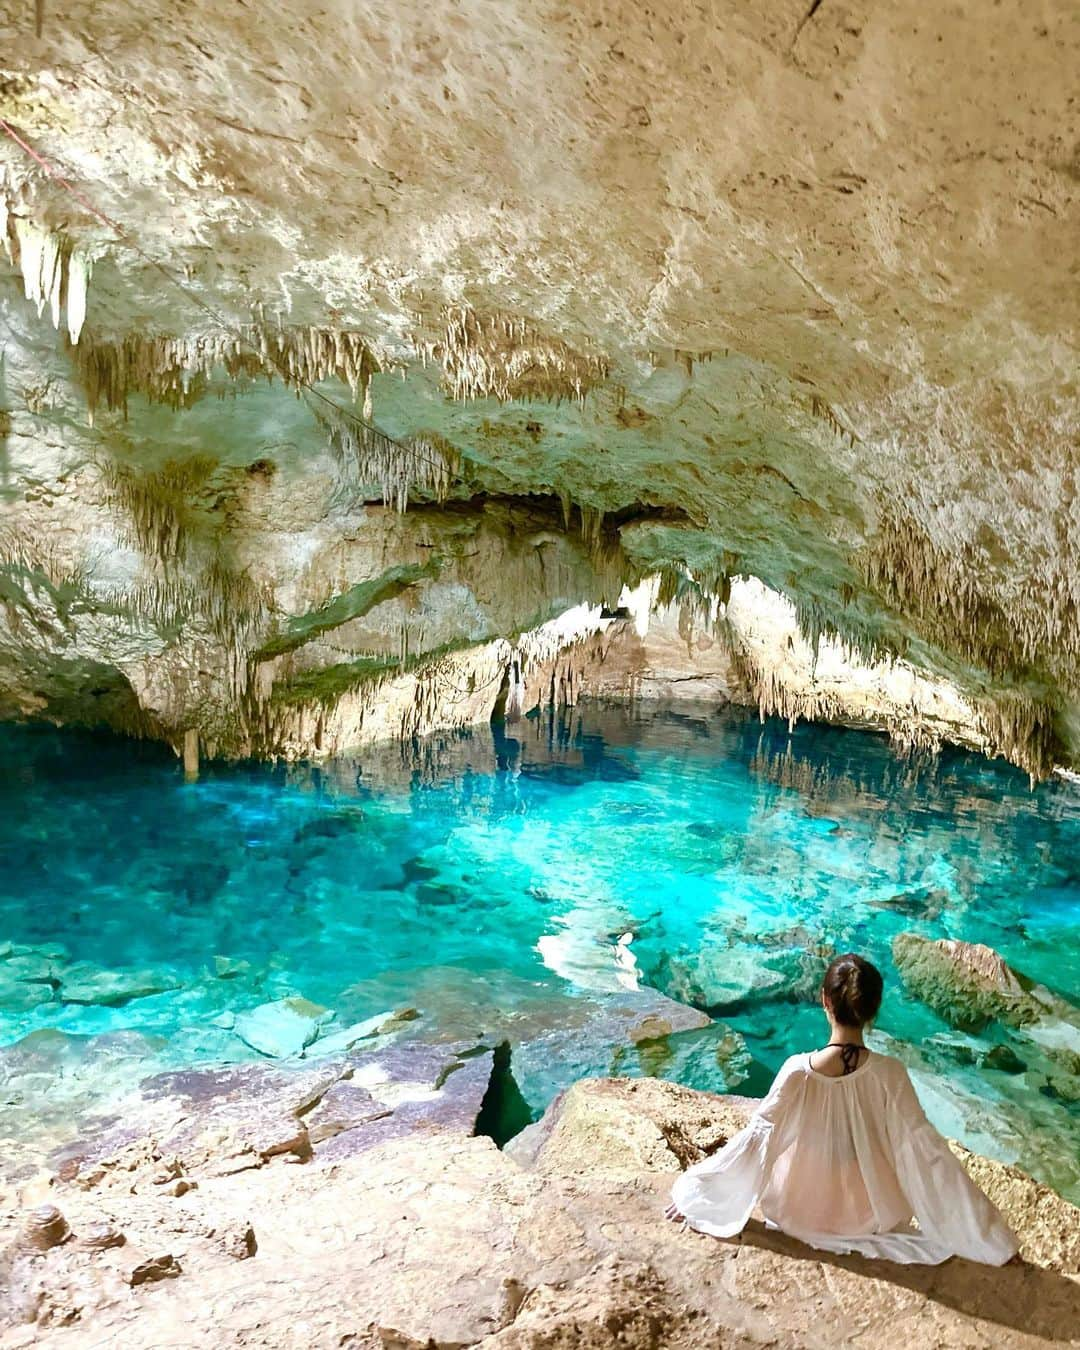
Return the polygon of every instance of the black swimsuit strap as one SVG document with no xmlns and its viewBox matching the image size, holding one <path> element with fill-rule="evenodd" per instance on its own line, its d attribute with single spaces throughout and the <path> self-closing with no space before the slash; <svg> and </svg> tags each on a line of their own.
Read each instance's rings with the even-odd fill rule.
<svg viewBox="0 0 1080 1350">
<path fill-rule="evenodd" d="M 839 1043 L 829 1042 L 825 1048 L 840 1048 L 841 1056 L 844 1076 L 852 1072 L 858 1067 L 860 1053 L 864 1047 L 849 1043 Z"/>
</svg>

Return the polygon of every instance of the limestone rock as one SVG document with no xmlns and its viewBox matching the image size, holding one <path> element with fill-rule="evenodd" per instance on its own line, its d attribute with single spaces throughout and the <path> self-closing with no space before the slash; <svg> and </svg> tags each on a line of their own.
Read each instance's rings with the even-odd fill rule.
<svg viewBox="0 0 1080 1350">
<path fill-rule="evenodd" d="M 984 1066 L 993 1070 L 1011 1074 L 1022 1073 L 1026 1067 L 1023 1061 L 1008 1044 L 997 1044 L 987 1051 L 981 1061 Z"/>
<path fill-rule="evenodd" d="M 214 1233 L 217 1246 L 225 1255 L 234 1260 L 246 1260 L 256 1255 L 258 1248 L 257 1238 L 253 1227 L 250 1222 L 241 1221 L 229 1224 L 224 1231 Z"/>
<path fill-rule="evenodd" d="M 398 1010 L 385 1012 L 333 1032 L 326 1036 L 320 1035 L 310 1047 L 314 1055 L 341 1054 L 352 1049 L 364 1040 L 375 1037 L 392 1036 L 403 1030 L 421 1015 L 415 1008 L 403 1008 Z"/>
<path fill-rule="evenodd" d="M 314 1106 L 303 1118 L 310 1142 L 315 1145 L 347 1130 L 353 1129 L 376 1119 L 389 1117 L 394 1112 L 392 1108 L 376 1101 L 371 1092 L 355 1083 L 345 1080 L 331 1085 Z"/>
<path fill-rule="evenodd" d="M 784 975 L 770 968 L 762 953 L 746 947 L 715 947 L 709 946 L 696 952 L 669 956 L 663 964 L 664 984 L 676 997 L 697 1008 L 707 1008 L 720 1013 L 743 1002 L 758 992 L 778 989 L 784 985 Z"/>
<path fill-rule="evenodd" d="M 328 1167 L 269 1167 L 213 1179 L 178 1206 L 157 1188 L 131 1190 L 131 1170 L 86 1186 L 64 1186 L 61 1202 L 78 1233 L 105 1207 L 130 1237 L 127 1248 L 92 1252 L 70 1243 L 22 1262 L 0 1293 L 0 1344 L 60 1350 L 92 1342 L 146 1350 L 175 1342 L 178 1326 L 193 1350 L 222 1345 L 353 1344 L 374 1350 L 474 1345 L 503 1350 L 698 1350 L 703 1346 L 808 1346 L 826 1325 L 831 1345 L 893 1344 L 899 1325 L 910 1344 L 1022 1350 L 1075 1344 L 1079 1213 L 1017 1170 L 957 1151 L 1020 1234 L 1027 1265 L 991 1269 L 956 1260 L 936 1268 L 899 1267 L 814 1252 L 752 1219 L 740 1239 L 726 1243 L 681 1231 L 661 1218 L 674 1173 L 714 1149 L 745 1122 L 754 1103 L 699 1094 L 660 1081 L 595 1081 L 579 1084 L 548 1112 L 533 1155 L 516 1160 L 486 1140 L 449 1129 L 383 1137 L 378 1147 L 340 1156 Z M 131 1295 L 132 1268 L 160 1277 L 153 1293 Z M 253 1214 L 257 1221 L 258 1279 L 244 1270 Z M 281 1067 L 254 1065 L 269 1077 L 286 1077 Z"/>
<path fill-rule="evenodd" d="M 124 1245 L 126 1239 L 124 1234 L 112 1221 L 103 1220 L 93 1220 L 81 1226 L 77 1237 L 78 1245 L 91 1250 L 103 1250 Z"/>
<path fill-rule="evenodd" d="M 522 1164 L 560 1175 L 599 1175 L 630 1179 L 645 1172 L 676 1172 L 714 1152 L 746 1124 L 754 1103 L 748 1099 L 697 1092 L 662 1080 L 580 1080 L 554 1100 L 540 1121 L 526 1129 L 506 1146 L 506 1152 Z"/>
<path fill-rule="evenodd" d="M 253 1049 L 272 1058 L 287 1058 L 299 1055 L 317 1039 L 320 1028 L 335 1016 L 332 1011 L 302 998 L 290 997 L 261 1005 L 237 1016 L 233 1029 L 238 1037 Z"/>
<path fill-rule="evenodd" d="M 179 980 L 165 970 L 103 969 L 88 963 L 77 963 L 64 968 L 58 997 L 65 1003 L 114 1007 L 179 987 Z"/>
<path fill-rule="evenodd" d="M 513 1074 L 525 1098 L 534 1104 L 549 1101 L 569 1076 L 628 1072 L 627 1061 L 631 1054 L 644 1065 L 657 1055 L 664 1056 L 674 1038 L 683 1033 L 708 1029 L 712 1023 L 706 1014 L 644 986 L 636 990 L 591 997 L 565 1009 L 557 1010 L 554 1025 L 550 1008 L 544 1012 L 548 1024 L 524 1024 L 514 1019 L 506 1020 L 506 1033 L 513 1038 Z"/>
<path fill-rule="evenodd" d="M 171 1254 L 164 1254 L 144 1261 L 133 1268 L 130 1275 L 130 1282 L 133 1287 L 162 1280 L 177 1278 L 182 1272 L 180 1265 Z"/>
<path fill-rule="evenodd" d="M 1010 968 L 1000 955 L 987 946 L 946 939 L 935 941 L 910 933 L 899 934 L 893 941 L 893 957 L 906 987 L 954 1025 L 968 1031 L 979 1032 L 993 1019 L 1018 1028 L 1030 1027 L 1061 1002 Z"/>
<path fill-rule="evenodd" d="M 494 34 L 481 15 L 446 16 L 414 2 L 341 20 L 332 6 L 307 18 L 310 45 L 289 46 L 286 6 L 275 0 L 262 24 L 225 6 L 187 15 L 150 0 L 145 28 L 118 47 L 108 7 L 42 37 L 14 26 L 5 50 L 6 111 L 21 137 L 141 245 L 129 254 L 96 217 L 71 217 L 38 191 L 41 164 L 9 137 L 2 140 L 5 387 L 0 426 L 8 455 L 0 708 L 7 714 L 105 722 L 179 743 L 188 728 L 225 753 L 323 754 L 371 738 L 486 720 L 501 693 L 577 698 L 581 652 L 537 653 L 504 637 L 578 604 L 617 606 L 622 581 L 654 578 L 611 684 L 741 699 L 785 716 L 856 717 L 926 743 L 956 733 L 1044 772 L 1076 749 L 1075 351 L 1071 281 L 1077 202 L 1069 80 L 1077 37 L 1068 5 L 1035 22 L 1021 6 L 993 5 L 976 38 L 962 9 L 916 23 L 906 8 L 829 5 L 688 10 L 659 32 L 651 13 L 587 0 L 542 18 L 521 0 L 500 7 Z M 767 580 L 774 600 L 743 625 L 737 578 Z M 789 604 L 800 632 L 788 656 L 761 634 Z M 400 91 L 393 110 L 348 91 L 377 85 Z M 112 82 L 88 88 L 77 72 L 107 57 Z M 648 607 L 679 602 L 650 644 Z M 420 525 L 394 519 L 411 497 L 424 508 Z M 434 51 L 438 98 L 417 49 Z M 396 670 L 403 630 L 415 669 Z M 191 52 L 235 52 L 234 69 Z M 744 637 L 730 651 L 718 610 Z M 446 699 L 436 667 L 463 691 Z"/>
<path fill-rule="evenodd" d="M 70 1226 L 62 1213 L 56 1206 L 47 1204 L 41 1206 L 32 1212 L 26 1221 L 24 1229 L 25 1240 L 29 1246 L 43 1251 L 59 1245 L 69 1238 L 71 1231 Z"/>
</svg>

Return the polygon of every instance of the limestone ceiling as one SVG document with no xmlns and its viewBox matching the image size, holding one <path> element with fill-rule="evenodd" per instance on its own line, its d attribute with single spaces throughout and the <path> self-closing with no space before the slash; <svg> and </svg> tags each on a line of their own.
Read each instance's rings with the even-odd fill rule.
<svg viewBox="0 0 1080 1350">
<path fill-rule="evenodd" d="M 228 467 L 272 459 L 296 486 L 325 462 L 326 429 L 280 380 L 268 389 L 254 351 L 274 341 L 300 374 L 401 442 L 417 438 L 454 467 L 451 494 L 471 501 L 544 495 L 573 503 L 584 534 L 604 512 L 634 568 L 685 564 L 698 573 L 751 572 L 794 598 L 812 622 L 910 656 L 986 695 L 1009 691 L 1074 742 L 1080 677 L 1080 473 L 1077 344 L 1080 219 L 1080 10 L 1068 0 L 954 4 L 715 0 L 711 4 L 468 0 L 447 4 L 180 0 L 47 2 L 40 40 L 27 3 L 0 5 L 0 115 L 125 233 L 118 236 L 4 136 L 0 138 L 0 176 L 14 260 L 0 263 L 8 515 L 11 528 L 38 530 L 42 496 L 59 501 L 75 467 L 104 456 L 145 468 L 200 454 Z M 17 221 L 49 230 L 92 267 L 80 344 L 75 353 L 21 294 Z M 221 358 L 237 328 L 255 344 L 227 370 Z M 316 346 L 344 332 L 352 354 L 319 357 Z M 94 427 L 86 425 L 87 385 L 100 389 Z"/>
</svg>

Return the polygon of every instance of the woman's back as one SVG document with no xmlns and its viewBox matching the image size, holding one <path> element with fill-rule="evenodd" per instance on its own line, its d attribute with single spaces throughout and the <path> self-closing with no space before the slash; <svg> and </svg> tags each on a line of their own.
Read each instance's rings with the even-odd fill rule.
<svg viewBox="0 0 1080 1350">
<path fill-rule="evenodd" d="M 854 952 L 835 957 L 825 972 L 820 998 L 831 1032 L 824 1049 L 787 1059 L 749 1124 L 716 1154 L 691 1168 L 674 1184 L 668 1216 L 682 1218 L 699 1231 L 726 1238 L 740 1231 L 757 1205 L 769 1223 L 817 1247 L 836 1252 L 857 1252 L 904 1262 L 940 1262 L 955 1254 L 1001 1265 L 1016 1253 L 1016 1240 L 995 1208 L 973 1182 L 924 1114 L 903 1063 L 868 1050 L 862 1036 L 880 1009 L 884 983 L 879 970 Z"/>
<path fill-rule="evenodd" d="M 774 1130 L 768 1179 L 759 1199 L 765 1219 L 794 1234 L 856 1236 L 886 1232 L 910 1223 L 914 1212 L 897 1177 L 889 1120 L 891 1112 L 889 1082 L 902 1067 L 895 1061 L 861 1048 L 857 1063 L 847 1071 L 836 1047 L 789 1060 L 792 1081 L 788 1091 L 789 1106 Z"/>
</svg>

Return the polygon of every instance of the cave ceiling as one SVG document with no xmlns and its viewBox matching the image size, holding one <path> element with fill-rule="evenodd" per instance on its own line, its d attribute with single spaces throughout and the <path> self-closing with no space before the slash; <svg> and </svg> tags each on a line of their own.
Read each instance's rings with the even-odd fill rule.
<svg viewBox="0 0 1080 1350">
<path fill-rule="evenodd" d="M 1080 475 L 1077 332 L 1080 309 L 1080 11 L 1074 3 L 771 2 L 557 4 L 501 0 L 289 3 L 46 1 L 37 37 L 32 5 L 0 4 L 0 118 L 76 190 L 70 191 L 7 134 L 0 136 L 0 347 L 0 514 L 8 611 L 0 701 L 26 709 L 25 684 L 52 680 L 57 709 L 93 685 L 107 702 L 124 644 L 162 651 L 223 640 L 241 661 L 277 628 L 386 566 L 421 563 L 434 542 L 456 560 L 442 581 L 480 611 L 443 640 L 504 633 L 581 599 L 614 601 L 620 580 L 676 571 L 718 589 L 730 575 L 754 575 L 794 600 L 809 630 L 835 632 L 862 651 L 897 654 L 1026 719 L 1065 761 L 1080 753 Z M 168 622 L 157 593 L 152 643 L 129 622 L 149 565 L 162 592 L 185 585 L 243 612 L 228 624 Z M 558 550 L 559 577 L 507 564 L 490 537 Z M 26 297 L 26 256 L 37 248 L 57 278 L 55 296 Z M 346 547 L 365 511 L 381 532 L 362 569 Z M 99 603 L 73 607 L 66 594 L 92 574 Z M 60 633 L 82 624 L 75 682 Z M 394 519 L 401 496 L 415 504 L 415 525 Z M 151 481 L 165 515 L 141 504 Z"/>
</svg>

